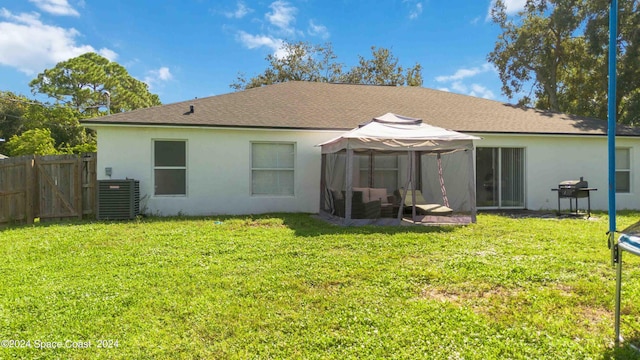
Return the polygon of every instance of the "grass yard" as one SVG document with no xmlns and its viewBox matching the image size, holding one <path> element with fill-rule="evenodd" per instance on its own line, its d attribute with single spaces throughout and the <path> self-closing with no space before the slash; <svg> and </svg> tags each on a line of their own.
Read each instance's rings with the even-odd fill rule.
<svg viewBox="0 0 640 360">
<path fill-rule="evenodd" d="M 613 349 L 613 320 L 615 273 L 606 244 L 607 215 L 596 212 L 597 220 L 520 218 L 481 214 L 476 225 L 461 227 L 377 227 L 345 228 L 328 225 L 303 214 L 274 214 L 266 216 L 240 217 L 149 219 L 118 223 L 96 222 L 46 223 L 0 230 L 0 341 L 0 358 L 102 358 L 109 359 L 182 358 L 239 359 L 257 358 L 412 359 L 542 359 L 633 358 L 636 354 L 627 348 Z M 640 259 L 625 252 L 622 331 L 627 339 L 640 339 Z M 640 213 L 624 213 L 617 218 L 620 230 L 639 219 Z"/>
</svg>

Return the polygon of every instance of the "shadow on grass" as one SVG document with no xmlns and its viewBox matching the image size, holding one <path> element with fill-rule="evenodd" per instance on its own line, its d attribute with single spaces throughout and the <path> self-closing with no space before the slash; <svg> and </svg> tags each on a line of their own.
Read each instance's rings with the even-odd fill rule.
<svg viewBox="0 0 640 360">
<path fill-rule="evenodd" d="M 324 235 L 357 234 L 367 235 L 372 234 L 390 235 L 402 233 L 437 233 L 450 232 L 455 230 L 456 226 L 434 226 L 408 225 L 402 226 L 398 225 L 388 226 L 373 225 L 359 226 L 343 226 L 328 223 L 309 214 L 289 214 L 284 213 L 280 214 L 271 214 L 266 216 L 271 217 L 277 217 L 282 219 L 285 226 L 295 231 L 296 236 L 308 237 L 312 237 Z"/>
<path fill-rule="evenodd" d="M 209 221 L 222 224 L 229 221 L 240 221 L 252 226 L 268 226 L 270 221 L 280 222 L 295 232 L 296 236 L 313 237 L 322 235 L 351 234 L 361 234 L 365 235 L 372 234 L 390 235 L 402 233 L 439 233 L 455 231 L 456 227 L 452 226 L 384 226 L 374 225 L 349 227 L 330 224 L 314 217 L 312 214 L 302 213 L 269 213 L 267 214 L 239 215 L 185 216 L 164 217 L 154 216 L 142 216 L 132 220 L 122 220 L 68 219 L 53 221 L 36 222 L 32 224 L 8 224 L 0 228 L 1 230 L 35 227 L 66 226 L 93 224 L 139 224 L 196 221 Z"/>
<path fill-rule="evenodd" d="M 620 360 L 625 359 L 640 359 L 640 339 L 635 338 L 633 339 L 627 339 L 621 346 L 608 349 L 603 355 L 603 359 Z M 633 347 L 628 344 L 633 344 L 636 348 Z"/>
</svg>

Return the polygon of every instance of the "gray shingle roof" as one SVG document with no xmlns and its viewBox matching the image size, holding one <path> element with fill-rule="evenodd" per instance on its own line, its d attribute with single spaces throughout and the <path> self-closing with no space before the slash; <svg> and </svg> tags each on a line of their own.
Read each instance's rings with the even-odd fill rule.
<svg viewBox="0 0 640 360">
<path fill-rule="evenodd" d="M 375 117 L 389 112 L 422 119 L 427 123 L 436 126 L 463 132 L 492 133 L 557 134 L 605 135 L 607 126 L 607 121 L 530 109 L 525 109 L 505 103 L 420 87 L 375 86 L 292 81 L 248 90 L 110 115 L 81 121 L 84 125 L 100 124 L 167 125 L 229 127 L 312 129 L 351 129 Z M 640 136 L 640 128 L 618 126 L 617 135 Z M 194 105 L 194 113 L 189 113 L 190 105 Z"/>
</svg>

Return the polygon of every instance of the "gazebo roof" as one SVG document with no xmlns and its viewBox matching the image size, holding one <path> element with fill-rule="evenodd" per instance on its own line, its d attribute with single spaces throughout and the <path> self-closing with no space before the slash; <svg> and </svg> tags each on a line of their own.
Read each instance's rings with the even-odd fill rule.
<svg viewBox="0 0 640 360">
<path fill-rule="evenodd" d="M 342 135 L 318 145 L 322 147 L 322 153 L 333 153 L 344 149 L 363 150 L 383 150 L 390 151 L 397 150 L 434 151 L 453 151 L 473 148 L 473 140 L 479 140 L 479 137 L 474 136 L 426 124 L 420 119 L 408 117 L 391 113 L 388 113 L 373 119 L 369 122 Z"/>
</svg>

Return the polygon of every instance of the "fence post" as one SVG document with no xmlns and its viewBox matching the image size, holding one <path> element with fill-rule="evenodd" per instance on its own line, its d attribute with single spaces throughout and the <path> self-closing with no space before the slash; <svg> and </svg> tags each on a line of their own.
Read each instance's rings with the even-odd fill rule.
<svg viewBox="0 0 640 360">
<path fill-rule="evenodd" d="M 82 183 L 82 161 L 81 155 L 77 155 L 76 160 L 74 166 L 74 175 L 75 187 L 74 202 L 77 213 L 80 220 L 83 218 L 83 199 L 82 195 L 83 190 Z"/>
<path fill-rule="evenodd" d="M 95 168 L 96 158 L 96 153 L 84 153 L 82 156 L 82 173 L 81 171 L 83 194 L 82 192 L 83 214 L 88 215 L 96 213 L 96 201 L 95 197 L 96 187 L 96 172 Z"/>
<path fill-rule="evenodd" d="M 36 196 L 36 188 L 37 188 L 35 180 L 35 167 L 34 158 L 35 157 L 31 156 L 25 160 L 25 173 L 26 177 L 25 182 L 25 218 L 27 224 L 33 224 L 35 217 L 35 207 L 36 201 L 34 201 Z"/>
</svg>

